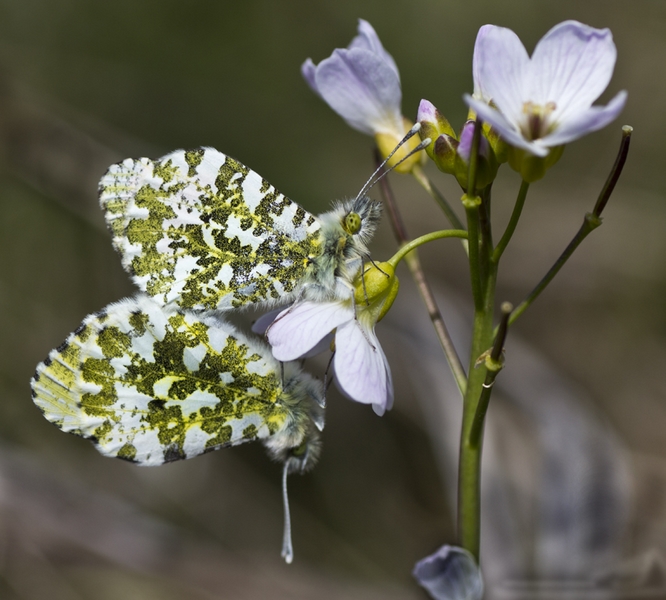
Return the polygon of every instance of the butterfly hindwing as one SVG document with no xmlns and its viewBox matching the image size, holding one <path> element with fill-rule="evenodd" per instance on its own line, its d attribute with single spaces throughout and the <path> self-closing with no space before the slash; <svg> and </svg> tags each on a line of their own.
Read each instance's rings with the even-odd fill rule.
<svg viewBox="0 0 666 600">
<path fill-rule="evenodd" d="M 190 151 L 176 151 L 158 160 L 128 159 L 111 167 L 100 182 L 100 201 L 113 236 L 114 245 L 121 255 L 124 268 L 130 273 L 140 289 L 162 305 L 173 303 L 184 309 L 228 309 L 254 303 L 288 301 L 305 278 L 308 267 L 323 250 L 319 220 L 280 193 L 256 173 L 235 160 L 210 147 Z"/>
<path fill-rule="evenodd" d="M 38 367 L 32 381 L 33 397 L 47 419 L 65 431 L 92 439 L 103 454 L 127 459 L 143 465 L 158 465 L 173 460 L 192 457 L 214 449 L 262 438 L 275 456 L 282 458 L 285 453 L 317 436 L 317 429 L 323 428 L 322 393 L 320 385 L 293 365 L 288 365 L 284 385 L 280 366 L 263 343 L 245 337 L 228 324 L 214 317 L 178 310 L 166 311 L 143 294 L 109 305 L 105 310 L 88 316 L 77 330 Z"/>
</svg>

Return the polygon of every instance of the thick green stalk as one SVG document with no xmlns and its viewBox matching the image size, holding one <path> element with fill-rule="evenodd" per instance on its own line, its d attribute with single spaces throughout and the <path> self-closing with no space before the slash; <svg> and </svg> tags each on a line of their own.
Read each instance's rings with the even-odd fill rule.
<svg viewBox="0 0 666 600">
<path fill-rule="evenodd" d="M 480 547 L 481 496 L 480 489 L 480 479 L 482 448 L 482 440 L 472 444 L 471 434 L 487 371 L 485 364 L 478 364 L 478 359 L 492 345 L 492 326 L 497 264 L 491 261 L 492 250 L 489 232 L 482 229 L 482 212 L 490 207 L 482 205 L 482 199 L 477 195 L 475 187 L 481 126 L 481 122 L 477 120 L 470 156 L 467 191 L 461 199 L 467 215 L 470 272 L 475 311 L 467 386 L 464 399 L 459 458 L 458 503 L 458 536 L 460 546 L 470 552 L 479 563 Z"/>
<path fill-rule="evenodd" d="M 480 478 L 482 447 L 482 439 L 472 440 L 472 429 L 486 378 L 487 369 L 483 361 L 477 366 L 478 358 L 492 346 L 492 328 L 495 274 L 495 267 L 491 264 L 492 274 L 488 279 L 484 303 L 480 310 L 475 311 L 473 336 L 467 388 L 464 400 L 463 417 L 460 445 L 458 493 L 458 528 L 459 544 L 474 555 L 478 563 L 480 546 Z"/>
<path fill-rule="evenodd" d="M 483 310 L 484 287 L 482 279 L 482 272 L 481 265 L 482 259 L 480 254 L 484 247 L 480 244 L 480 221 L 479 210 L 481 203 L 481 198 L 465 194 L 461 199 L 467 215 L 468 232 L 469 259 L 472 293 L 474 302 L 475 312 Z"/>
<path fill-rule="evenodd" d="M 489 404 L 491 394 L 495 379 L 502 368 L 504 363 L 503 354 L 504 345 L 508 328 L 508 321 L 513 308 L 510 303 L 506 302 L 501 306 L 502 316 L 497 335 L 496 335 L 491 352 L 486 354 L 484 361 L 486 368 L 486 374 L 476 412 L 471 426 L 469 438 L 469 443 L 472 447 L 480 445 L 482 441 L 486 414 Z"/>
</svg>

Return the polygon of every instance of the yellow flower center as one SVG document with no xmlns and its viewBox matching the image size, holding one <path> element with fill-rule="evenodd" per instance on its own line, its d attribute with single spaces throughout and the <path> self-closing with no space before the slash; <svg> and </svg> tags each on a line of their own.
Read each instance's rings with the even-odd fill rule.
<svg viewBox="0 0 666 600">
<path fill-rule="evenodd" d="M 550 120 L 550 116 L 557 108 L 555 102 L 549 102 L 544 105 L 539 105 L 529 101 L 523 104 L 523 112 L 525 119 L 521 127 L 522 132 L 525 137 L 530 140 L 540 139 L 552 131 L 554 125 Z"/>
</svg>

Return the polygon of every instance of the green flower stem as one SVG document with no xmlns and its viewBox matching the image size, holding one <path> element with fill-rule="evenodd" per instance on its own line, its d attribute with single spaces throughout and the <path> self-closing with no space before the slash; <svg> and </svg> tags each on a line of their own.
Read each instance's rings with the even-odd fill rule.
<svg viewBox="0 0 666 600">
<path fill-rule="evenodd" d="M 469 442 L 472 447 L 476 447 L 480 446 L 483 438 L 483 433 L 486 414 L 495 379 L 504 365 L 503 355 L 502 355 L 508 327 L 508 323 L 513 307 L 510 303 L 506 302 L 501 307 L 502 313 L 502 317 L 493 346 L 492 351 L 486 357 L 484 362 L 487 370 L 481 393 L 470 431 Z"/>
<path fill-rule="evenodd" d="M 490 184 L 481 191 L 482 202 L 480 218 L 482 237 L 488 248 L 493 248 L 491 220 L 491 200 L 492 184 Z"/>
<path fill-rule="evenodd" d="M 485 294 L 485 283 L 489 277 L 490 271 L 489 267 L 492 256 L 493 245 L 490 218 L 490 209 L 491 187 L 490 185 L 480 191 L 480 197 L 481 201 L 478 212 L 479 218 L 479 236 L 480 241 L 479 256 L 480 263 L 479 266 L 479 274 L 483 289 Z"/>
<path fill-rule="evenodd" d="M 591 213 L 586 213 L 582 226 L 562 254 L 538 284 L 526 298 L 525 300 L 518 305 L 512 313 L 509 319 L 509 324 L 514 323 L 543 291 L 557 274 L 580 244 L 588 235 L 602 223 L 601 218 Z"/>
<path fill-rule="evenodd" d="M 438 204 L 451 224 L 454 229 L 464 229 L 463 223 L 458 217 L 444 196 L 432 184 L 429 179 L 423 171 L 421 167 L 418 165 L 413 168 L 412 173 L 417 181 Z"/>
<path fill-rule="evenodd" d="M 522 211 L 530 184 L 525 181 L 523 181 L 521 185 L 511 217 L 506 229 L 495 249 L 492 256 L 492 260 L 494 263 L 498 263 L 515 230 Z"/>
<path fill-rule="evenodd" d="M 450 238 L 458 238 L 467 239 L 468 235 L 468 231 L 452 229 L 453 230 L 443 230 L 432 232 L 410 241 L 403 243 L 396 254 L 387 261 L 395 268 L 399 262 L 403 260 L 408 254 L 418 247 L 429 242 L 439 239 Z"/>
<path fill-rule="evenodd" d="M 465 194 L 461 199 L 467 215 L 468 229 L 469 258 L 472 292 L 475 310 L 477 312 L 483 310 L 483 288 L 481 280 L 480 231 L 480 225 L 479 210 L 481 203 L 481 198 L 477 196 L 472 196 Z"/>
<path fill-rule="evenodd" d="M 493 316 L 494 286 L 496 278 L 496 266 L 491 264 L 483 305 L 480 310 L 475 311 L 469 374 L 463 409 L 463 419 L 460 443 L 458 493 L 458 532 L 459 544 L 473 555 L 478 563 L 480 544 L 480 476 L 482 449 L 482 439 L 472 439 L 473 426 L 482 396 L 484 383 L 486 382 L 487 368 L 483 361 L 478 365 L 479 359 L 492 345 L 492 320 Z"/>
<path fill-rule="evenodd" d="M 470 158 L 467 193 L 461 199 L 467 214 L 470 273 L 475 310 L 468 380 L 464 399 L 459 458 L 458 503 L 458 531 L 459 545 L 473 554 L 478 564 L 480 552 L 480 511 L 481 497 L 480 482 L 482 447 L 482 430 L 473 437 L 480 402 L 488 403 L 484 396 L 484 386 L 488 372 L 485 362 L 479 360 L 492 344 L 492 327 L 497 269 L 497 264 L 491 260 L 493 251 L 489 225 L 484 228 L 482 214 L 489 218 L 489 190 L 481 192 L 487 195 L 483 199 L 475 194 L 476 171 L 481 125 L 479 120 L 475 129 Z"/>
</svg>

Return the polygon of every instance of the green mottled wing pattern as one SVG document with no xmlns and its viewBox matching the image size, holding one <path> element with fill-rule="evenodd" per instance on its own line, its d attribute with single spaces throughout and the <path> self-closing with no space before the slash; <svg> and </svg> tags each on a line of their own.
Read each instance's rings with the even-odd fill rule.
<svg viewBox="0 0 666 600">
<path fill-rule="evenodd" d="M 174 304 L 183 309 L 229 309 L 255 303 L 285 302 L 292 299 L 307 276 L 308 267 L 323 251 L 319 220 L 281 194 L 257 174 L 233 159 L 210 147 L 190 151 L 179 150 L 155 161 L 146 158 L 126 160 L 111 167 L 100 181 L 100 201 L 113 237 L 114 245 L 121 255 L 124 268 L 130 273 L 140 289 L 161 305 Z"/>
<path fill-rule="evenodd" d="M 299 445 L 308 432 L 322 390 L 305 374 L 298 372 L 289 384 L 282 385 L 279 365 L 265 345 L 240 334 L 232 326 L 213 317 L 179 310 L 166 311 L 143 294 L 110 305 L 104 310 L 87 317 L 78 329 L 37 368 L 32 384 L 34 400 L 47 419 L 65 431 L 92 439 L 103 454 L 126 459 L 145 465 L 157 465 L 173 460 L 192 457 L 213 449 L 262 438 L 277 451 Z"/>
</svg>

